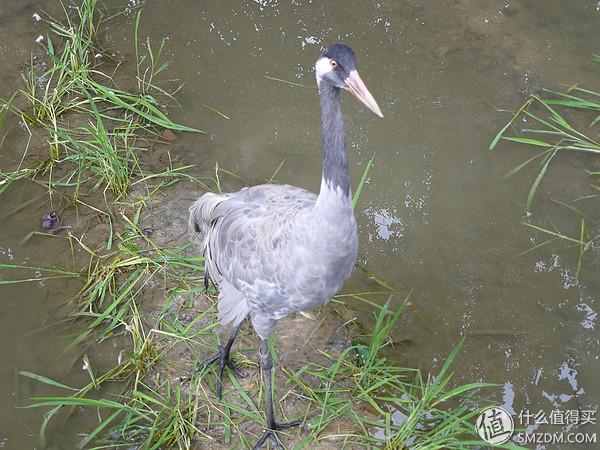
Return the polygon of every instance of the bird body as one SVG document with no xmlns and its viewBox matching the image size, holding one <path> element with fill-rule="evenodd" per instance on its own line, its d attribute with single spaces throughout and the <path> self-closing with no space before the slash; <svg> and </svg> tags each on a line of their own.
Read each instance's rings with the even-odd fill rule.
<svg viewBox="0 0 600 450">
<path fill-rule="evenodd" d="M 223 326 L 230 322 L 236 326 L 249 314 L 257 334 L 262 338 L 268 337 L 276 321 L 293 312 L 310 310 L 322 305 L 339 291 L 352 270 L 358 247 L 357 230 L 350 198 L 338 189 L 330 189 L 324 180 L 320 195 L 290 185 L 258 185 L 228 194 L 204 194 L 191 208 L 191 226 L 196 228 L 201 241 L 206 267 L 211 279 L 221 287 L 218 303 L 219 320 Z"/>
<path fill-rule="evenodd" d="M 205 262 L 205 273 L 219 286 L 218 315 L 221 324 L 233 323 L 233 329 L 227 344 L 221 346 L 218 354 L 206 360 L 201 368 L 219 361 L 217 396 L 221 397 L 224 366 L 236 370 L 229 357 L 230 350 L 244 318 L 250 317 L 255 330 L 261 339 L 259 354 L 266 394 L 267 429 L 254 448 L 259 449 L 268 439 L 272 439 L 278 448 L 283 449 L 275 432 L 299 425 L 299 421 L 283 424 L 275 422 L 272 394 L 271 376 L 272 360 L 266 341 L 278 320 L 293 312 L 313 309 L 328 302 L 342 287 L 352 270 L 357 255 L 358 239 L 351 194 L 348 161 L 344 139 L 344 127 L 340 99 L 340 89 L 348 90 L 377 115 L 383 117 L 377 104 L 359 76 L 353 51 L 347 46 L 335 44 L 324 49 L 315 65 L 320 100 L 323 159 L 321 187 L 318 195 L 294 186 L 268 184 L 245 188 L 235 193 L 220 194 L 206 193 L 190 207 L 189 225 L 195 239 L 200 241 Z"/>
</svg>

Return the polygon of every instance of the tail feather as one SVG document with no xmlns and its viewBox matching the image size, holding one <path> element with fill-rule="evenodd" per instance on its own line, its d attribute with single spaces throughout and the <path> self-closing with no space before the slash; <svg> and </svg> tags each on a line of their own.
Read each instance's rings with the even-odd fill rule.
<svg viewBox="0 0 600 450">
<path fill-rule="evenodd" d="M 189 210 L 190 211 L 188 225 L 189 230 L 195 240 L 201 240 L 206 237 L 207 234 L 214 219 L 214 213 L 216 208 L 220 203 L 228 198 L 227 196 L 210 193 L 206 193 L 193 203 Z"/>
<path fill-rule="evenodd" d="M 205 259 L 205 286 L 209 276 L 215 284 L 219 284 L 219 272 L 215 263 L 210 247 L 210 235 L 211 229 L 214 225 L 217 218 L 216 208 L 224 201 L 228 199 L 228 195 L 222 195 L 211 193 L 206 193 L 193 203 L 189 210 L 190 210 L 188 225 L 188 229 L 192 237 L 193 241 L 199 244 L 201 252 Z"/>
<path fill-rule="evenodd" d="M 224 213 L 223 208 L 218 208 L 221 203 L 231 198 L 231 194 L 220 194 L 206 193 L 193 203 L 190 209 L 188 227 L 193 240 L 200 244 L 201 252 L 205 259 L 205 283 L 206 287 L 210 278 L 214 283 L 219 285 L 218 318 L 222 326 L 232 321 L 234 326 L 239 324 L 249 313 L 249 305 L 243 294 L 222 277 L 216 264 L 215 257 L 212 253 L 218 251 L 211 248 L 211 234 L 218 233 L 218 220 Z"/>
</svg>

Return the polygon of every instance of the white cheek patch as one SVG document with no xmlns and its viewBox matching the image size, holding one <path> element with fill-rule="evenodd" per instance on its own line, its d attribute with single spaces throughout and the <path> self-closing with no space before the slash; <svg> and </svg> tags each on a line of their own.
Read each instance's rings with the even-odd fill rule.
<svg viewBox="0 0 600 450">
<path fill-rule="evenodd" d="M 325 57 L 322 57 L 316 62 L 315 67 L 315 71 L 316 75 L 317 83 L 320 84 L 320 82 L 325 75 L 332 70 L 331 67 L 329 58 Z"/>
</svg>

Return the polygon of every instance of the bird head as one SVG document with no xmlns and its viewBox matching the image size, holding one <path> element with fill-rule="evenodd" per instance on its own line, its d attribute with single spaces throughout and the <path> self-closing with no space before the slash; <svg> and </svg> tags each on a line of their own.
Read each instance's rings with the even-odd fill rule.
<svg viewBox="0 0 600 450">
<path fill-rule="evenodd" d="M 315 65 L 316 76 L 319 89 L 321 88 L 322 83 L 328 83 L 338 88 L 347 90 L 351 93 L 373 112 L 380 117 L 384 117 L 377 103 L 362 80 L 357 71 L 355 55 L 351 48 L 342 44 L 333 44 L 323 49 Z"/>
</svg>

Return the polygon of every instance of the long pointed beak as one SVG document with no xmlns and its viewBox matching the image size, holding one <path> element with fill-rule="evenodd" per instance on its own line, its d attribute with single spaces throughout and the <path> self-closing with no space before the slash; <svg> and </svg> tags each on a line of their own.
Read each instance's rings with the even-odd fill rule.
<svg viewBox="0 0 600 450">
<path fill-rule="evenodd" d="M 354 70 L 349 73 L 348 77 L 344 80 L 349 91 L 356 97 L 366 106 L 373 112 L 378 116 L 383 118 L 383 115 L 377 103 L 369 91 L 356 70 Z"/>
</svg>

